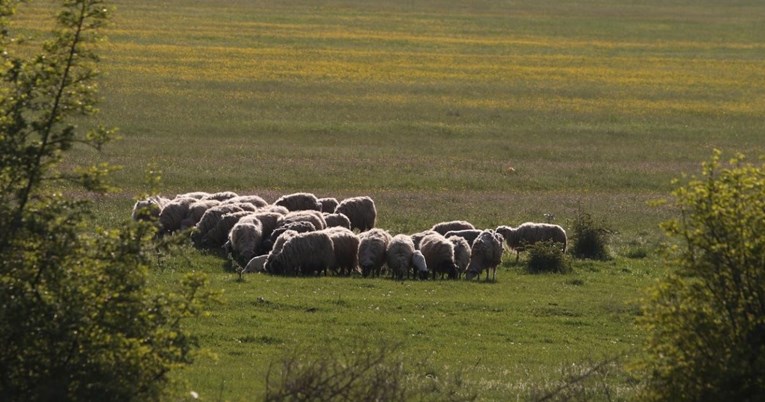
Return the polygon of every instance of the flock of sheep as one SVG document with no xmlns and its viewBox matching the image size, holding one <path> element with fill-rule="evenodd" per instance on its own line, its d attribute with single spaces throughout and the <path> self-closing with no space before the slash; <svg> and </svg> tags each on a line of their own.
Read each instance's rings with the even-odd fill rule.
<svg viewBox="0 0 765 402">
<path fill-rule="evenodd" d="M 480 230 L 464 220 L 439 223 L 427 230 L 410 235 L 402 234 L 391 235 L 388 231 L 375 227 L 377 214 L 374 201 L 366 196 L 348 198 L 340 201 L 334 198 L 319 198 L 309 192 L 284 195 L 271 204 L 257 195 L 238 195 L 232 192 L 178 194 L 173 200 L 158 196 L 136 202 L 131 217 L 136 220 L 152 220 L 158 222 L 160 234 L 168 234 L 191 228 L 191 239 L 196 247 L 203 249 L 224 249 L 230 258 L 246 272 L 263 272 L 276 275 L 312 275 L 332 273 L 339 275 L 358 273 L 366 277 L 386 274 L 397 280 L 408 278 L 424 279 L 441 277 L 474 279 L 485 271 L 487 281 L 491 270 L 493 280 L 504 250 L 503 243 L 518 253 L 527 246 L 542 241 L 560 242 L 565 252 L 567 238 L 564 229 L 557 225 L 542 223 L 525 223 L 517 227 L 500 226 L 495 229 Z"/>
</svg>

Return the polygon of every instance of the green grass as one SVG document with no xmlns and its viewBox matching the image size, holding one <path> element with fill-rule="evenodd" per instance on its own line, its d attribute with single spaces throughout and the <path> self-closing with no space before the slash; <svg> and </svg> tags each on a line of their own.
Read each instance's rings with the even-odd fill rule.
<svg viewBox="0 0 765 402">
<path fill-rule="evenodd" d="M 534 385 L 559 379 L 563 367 L 634 350 L 642 337 L 633 326 L 640 294 L 662 271 L 655 247 L 663 239 L 656 225 L 676 213 L 669 207 L 649 207 L 646 202 L 668 196 L 673 178 L 696 171 L 714 147 L 756 155 L 765 152 L 762 121 L 765 110 L 765 6 L 759 1 L 550 0 L 546 1 L 302 1 L 120 0 L 104 53 L 100 122 L 119 127 L 124 138 L 101 154 L 79 149 L 72 162 L 110 161 L 125 166 L 114 178 L 122 191 L 96 200 L 99 220 L 109 227 L 128 217 L 133 197 L 143 191 L 143 172 L 150 163 L 163 170 L 163 194 L 224 190 L 259 194 L 272 201 L 284 193 L 303 191 L 340 198 L 364 194 L 376 199 L 380 225 L 394 233 L 419 231 L 443 220 L 466 219 L 481 227 L 544 220 L 544 214 L 554 214 L 557 222 L 568 228 L 579 207 L 616 230 L 613 246 L 616 258 L 606 263 L 574 262 L 574 275 L 526 275 L 507 258 L 495 284 L 456 282 L 423 283 L 331 278 L 295 279 L 252 276 L 238 283 L 219 258 L 184 249 L 184 258 L 171 258 L 154 278 L 159 286 L 171 286 L 183 271 L 208 271 L 213 287 L 225 293 L 226 304 L 212 306 L 210 316 L 189 322 L 214 359 L 204 357 L 178 375 L 205 400 L 248 400 L 263 393 L 263 378 L 269 364 L 294 347 L 314 350 L 380 339 L 402 342 L 401 353 L 413 361 L 428 360 L 438 369 L 464 367 L 485 399 L 523 398 Z M 49 10 L 46 1 L 22 8 L 28 26 Z M 625 399 L 635 388 L 624 378 L 613 380 Z"/>
</svg>

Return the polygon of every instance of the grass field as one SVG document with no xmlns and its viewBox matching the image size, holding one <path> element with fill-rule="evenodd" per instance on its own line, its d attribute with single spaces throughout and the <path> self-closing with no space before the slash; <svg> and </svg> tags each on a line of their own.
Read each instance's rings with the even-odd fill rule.
<svg viewBox="0 0 765 402">
<path fill-rule="evenodd" d="M 681 0 L 415 1 L 119 0 L 103 58 L 101 121 L 120 128 L 123 139 L 100 154 L 78 150 L 77 161 L 107 160 L 125 166 L 114 178 L 122 191 L 98 200 L 99 217 L 105 225 L 116 225 L 128 215 L 135 195 L 143 191 L 143 172 L 151 163 L 163 170 L 163 193 L 228 190 L 258 194 L 271 201 L 286 193 L 305 191 L 338 198 L 364 194 L 376 199 L 380 225 L 394 233 L 419 231 L 443 220 L 466 219 L 481 227 L 544 220 L 544 214 L 554 214 L 557 222 L 567 228 L 579 207 L 606 221 L 615 231 L 614 261 L 574 263 L 574 274 L 531 276 L 506 258 L 495 284 L 459 282 L 417 283 L 335 278 L 297 279 L 254 276 L 239 283 L 221 259 L 189 249 L 165 262 L 154 278 L 160 286 L 171 286 L 183 271 L 208 271 L 213 288 L 224 292 L 225 304 L 211 306 L 210 315 L 191 322 L 204 348 L 217 358 L 203 357 L 179 375 L 204 400 L 250 400 L 262 395 L 267 366 L 291 349 L 314 351 L 380 339 L 398 343 L 406 361 L 427 361 L 438 374 L 462 367 L 484 400 L 526 399 L 532 387 L 559 379 L 564 368 L 635 350 L 641 338 L 633 324 L 642 292 L 664 269 L 653 250 L 662 237 L 656 224 L 674 215 L 670 207 L 649 207 L 646 202 L 668 196 L 673 178 L 696 172 L 714 148 L 758 155 L 765 152 L 765 6 L 759 1 Z M 624 376 L 609 378 L 619 400 L 632 396 L 634 385 Z M 650 250 L 648 258 L 631 260 L 623 255 L 636 246 Z M 28 25 L 47 10 L 44 2 L 24 14 Z"/>
</svg>

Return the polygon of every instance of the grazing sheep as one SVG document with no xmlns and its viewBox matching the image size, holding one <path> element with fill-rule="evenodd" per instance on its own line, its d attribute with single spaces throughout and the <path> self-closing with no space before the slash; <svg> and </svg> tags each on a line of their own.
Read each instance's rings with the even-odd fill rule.
<svg viewBox="0 0 765 402">
<path fill-rule="evenodd" d="M 415 250 L 412 255 L 412 264 L 414 271 L 414 277 L 421 280 L 427 280 L 429 275 L 428 267 L 424 256 L 420 250 Z"/>
<path fill-rule="evenodd" d="M 207 195 L 202 198 L 203 200 L 207 200 L 211 199 L 223 202 L 224 201 L 239 196 L 236 193 L 228 191 L 223 191 L 225 192 L 219 192 Z"/>
<path fill-rule="evenodd" d="M 193 243 L 198 247 L 202 247 L 202 240 L 206 237 L 208 232 L 215 228 L 218 223 L 225 214 L 243 211 L 238 205 L 232 204 L 226 204 L 224 205 L 218 205 L 210 208 L 204 213 L 199 222 L 195 225 L 195 229 L 191 236 Z"/>
<path fill-rule="evenodd" d="M 489 270 L 493 271 L 492 276 L 492 280 L 496 280 L 496 268 L 501 262 L 503 250 L 503 236 L 492 230 L 484 230 L 476 239 L 473 243 L 470 258 L 470 262 L 467 268 L 466 279 L 473 279 L 475 276 L 480 277 L 482 271 L 486 269 L 486 280 L 489 280 Z"/>
<path fill-rule="evenodd" d="M 273 231 L 277 228 L 278 222 L 282 215 L 272 212 L 261 212 L 259 211 L 247 217 L 242 218 L 243 221 L 253 220 L 257 220 L 261 223 L 262 227 L 262 235 L 264 240 L 270 238 Z"/>
<path fill-rule="evenodd" d="M 236 223 L 242 218 L 251 214 L 251 211 L 238 211 L 222 215 L 220 219 L 213 228 L 208 231 L 200 240 L 199 246 L 203 248 L 209 248 L 213 249 L 223 246 L 227 241 L 229 233 Z"/>
<path fill-rule="evenodd" d="M 321 230 L 312 232 L 301 233 L 289 238 L 278 253 L 271 253 L 267 259 L 265 265 L 266 271 L 273 274 L 292 275 L 315 275 L 319 273 L 326 273 L 327 269 L 333 266 L 335 257 L 333 243 L 329 235 Z"/>
<path fill-rule="evenodd" d="M 269 255 L 264 255 L 266 254 L 254 257 L 249 261 L 245 267 L 242 272 L 245 273 L 266 273 L 265 266 L 265 262 L 268 256 Z"/>
<path fill-rule="evenodd" d="M 258 211 L 258 209 L 254 204 L 247 202 L 234 202 L 230 203 L 225 203 L 225 205 L 234 205 L 239 207 L 243 210 L 247 211 L 254 212 Z M 224 205 L 224 202 L 220 203 Z"/>
<path fill-rule="evenodd" d="M 318 199 L 314 194 L 308 193 L 295 193 L 293 194 L 285 195 L 281 197 L 274 202 L 274 205 L 286 207 L 290 211 L 297 211 L 310 210 L 321 211 L 321 205 Z"/>
<path fill-rule="evenodd" d="M 360 241 L 358 236 L 350 229 L 338 227 L 332 227 L 324 230 L 330 237 L 333 243 L 335 258 L 333 266 L 330 268 L 337 274 L 347 276 L 354 272 L 358 271 L 358 249 Z"/>
<path fill-rule="evenodd" d="M 351 225 L 350 221 L 346 215 L 338 213 L 325 213 L 324 218 L 328 228 L 331 227 L 341 227 L 351 229 Z"/>
<path fill-rule="evenodd" d="M 432 230 L 439 233 L 439 234 L 444 235 L 450 231 L 476 229 L 471 223 L 464 221 L 449 221 L 435 224 L 431 229 Z"/>
<path fill-rule="evenodd" d="M 254 257 L 258 255 L 262 242 L 263 235 L 261 221 L 254 219 L 244 222 L 240 221 L 235 224 L 228 234 L 228 241 L 225 247 L 228 248 L 232 257 L 239 265 L 243 266 Z"/>
<path fill-rule="evenodd" d="M 220 201 L 214 200 L 199 200 L 190 205 L 188 212 L 181 224 L 181 229 L 184 229 L 195 226 L 201 219 L 205 212 L 209 209 L 220 204 Z"/>
<path fill-rule="evenodd" d="M 181 229 L 182 222 L 186 217 L 188 213 L 190 205 L 197 201 L 196 199 L 188 197 L 190 198 L 177 198 L 167 203 L 161 211 L 159 215 L 160 233 L 171 233 Z"/>
<path fill-rule="evenodd" d="M 362 271 L 362 275 L 366 277 L 370 275 L 379 276 L 382 268 L 386 261 L 386 253 L 388 245 L 391 239 L 391 235 L 386 231 L 382 229 L 372 229 L 359 235 L 360 240 L 358 252 L 359 265 Z"/>
<path fill-rule="evenodd" d="M 265 207 L 269 204 L 262 198 L 256 195 L 240 195 L 226 200 L 221 203 L 249 203 L 253 205 L 257 208 Z"/>
<path fill-rule="evenodd" d="M 478 229 L 466 229 L 464 230 L 455 230 L 449 231 L 444 234 L 444 237 L 448 238 L 452 236 L 458 236 L 466 240 L 469 246 L 478 236 L 482 231 Z"/>
<path fill-rule="evenodd" d="M 410 267 L 412 264 L 412 256 L 415 250 L 413 241 L 410 236 L 402 234 L 398 234 L 391 239 L 386 250 L 386 261 L 392 277 L 397 280 L 403 280 L 405 275 L 409 277 Z"/>
<path fill-rule="evenodd" d="M 170 202 L 170 200 L 160 196 L 153 196 L 144 200 L 140 200 L 135 203 L 131 215 L 132 219 L 137 221 L 158 220 L 161 211 L 166 204 Z"/>
<path fill-rule="evenodd" d="M 454 245 L 448 240 L 441 235 L 436 233 L 427 235 L 422 239 L 420 249 L 425 258 L 428 269 L 432 272 L 433 279 L 436 280 L 436 274 L 441 274 L 442 279 L 444 274 L 447 274 L 449 279 L 457 279 L 458 275 L 457 267 L 454 258 Z"/>
<path fill-rule="evenodd" d="M 464 238 L 457 236 L 450 236 L 446 238 L 454 245 L 454 256 L 458 271 L 458 277 L 465 273 L 471 258 L 471 247 L 469 243 Z"/>
<path fill-rule="evenodd" d="M 346 215 L 350 221 L 352 230 L 367 231 L 375 227 L 375 224 L 377 213 L 374 202 L 370 197 L 365 196 L 346 198 L 339 203 L 334 212 Z"/>
<path fill-rule="evenodd" d="M 516 251 L 516 264 L 519 259 L 519 255 L 525 248 L 538 242 L 550 241 L 556 243 L 561 243 L 564 254 L 567 247 L 567 238 L 565 230 L 559 225 L 543 223 L 526 222 L 515 228 L 507 226 L 499 226 L 496 230 L 504 239 L 508 246 L 512 249 Z"/>
<path fill-rule="evenodd" d="M 310 222 L 308 221 L 295 221 L 291 222 L 288 222 L 282 225 L 278 225 L 272 232 L 269 238 L 271 241 L 272 245 L 280 235 L 287 231 L 294 231 L 298 233 L 303 233 L 315 231 L 317 230 L 315 226 Z"/>
<path fill-rule="evenodd" d="M 335 198 L 328 197 L 326 198 L 322 198 L 318 199 L 319 204 L 320 202 L 321 207 L 320 211 L 324 213 L 333 213 L 335 210 L 338 204 L 339 204 L 337 199 Z"/>
<path fill-rule="evenodd" d="M 264 207 L 260 208 L 259 207 L 259 212 L 271 212 L 276 213 L 281 215 L 285 215 L 290 212 L 286 207 L 271 204 Z"/>
<path fill-rule="evenodd" d="M 426 236 L 430 234 L 438 234 L 437 232 L 430 230 L 424 230 L 426 231 L 419 232 L 411 235 L 416 250 L 419 250 L 422 239 Z"/>
<path fill-rule="evenodd" d="M 299 233 L 292 230 L 288 230 L 278 236 L 273 245 L 272 251 L 268 254 L 269 256 L 274 255 L 274 256 L 279 254 L 283 248 L 284 244 L 290 239 L 298 235 Z"/>
<path fill-rule="evenodd" d="M 290 212 L 282 217 L 278 222 L 278 226 L 282 226 L 292 222 L 296 222 L 305 221 L 312 223 L 317 230 L 324 230 L 327 226 L 326 222 L 322 213 L 318 211 L 310 210 L 303 210 L 301 211 L 296 211 Z"/>
<path fill-rule="evenodd" d="M 200 200 L 210 195 L 210 193 L 204 192 L 188 192 L 190 193 L 180 194 L 175 196 L 175 198 L 194 198 L 198 200 Z"/>
</svg>

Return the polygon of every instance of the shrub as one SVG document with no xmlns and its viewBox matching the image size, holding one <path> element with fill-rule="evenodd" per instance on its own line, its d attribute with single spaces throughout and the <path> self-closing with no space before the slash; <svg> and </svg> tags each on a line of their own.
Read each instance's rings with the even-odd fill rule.
<svg viewBox="0 0 765 402">
<path fill-rule="evenodd" d="M 591 215 L 579 208 L 572 226 L 572 241 L 571 252 L 574 257 L 582 259 L 606 260 L 610 258 L 608 246 L 612 232 L 603 222 L 596 222 Z"/>
<path fill-rule="evenodd" d="M 560 244 L 549 241 L 545 242 L 539 242 L 527 248 L 529 252 L 529 256 L 526 264 L 526 268 L 529 273 L 543 273 L 547 272 L 562 273 L 566 273 L 571 271 L 570 264 L 562 250 Z"/>
<path fill-rule="evenodd" d="M 720 165 L 720 151 L 716 151 L 711 161 L 703 165 L 701 178 L 695 178 L 673 193 L 680 217 L 663 224 L 665 231 L 677 241 L 669 250 L 666 260 L 674 269 L 654 289 L 645 305 L 641 325 L 648 335 L 644 354 L 637 365 L 645 380 L 645 400 L 727 400 L 746 401 L 765 400 L 765 263 L 765 165 L 758 167 L 744 162 L 743 155 L 738 155 L 726 166 Z"/>
</svg>

